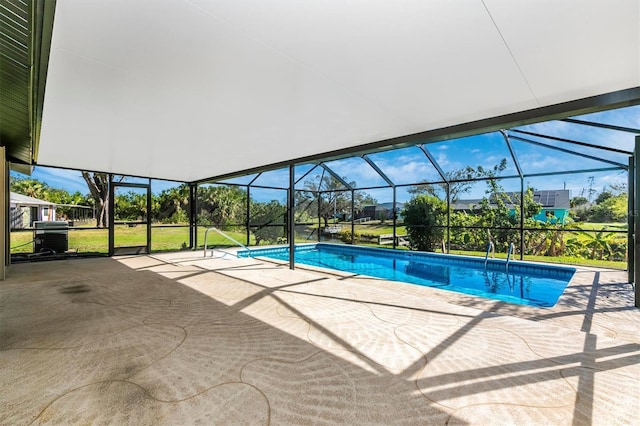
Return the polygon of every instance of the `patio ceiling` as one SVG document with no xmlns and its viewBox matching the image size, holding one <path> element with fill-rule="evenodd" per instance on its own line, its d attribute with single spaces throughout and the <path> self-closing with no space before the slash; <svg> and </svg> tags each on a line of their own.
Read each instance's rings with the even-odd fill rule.
<svg viewBox="0 0 640 426">
<path fill-rule="evenodd" d="M 426 132 L 640 87 L 640 6 L 636 0 L 618 0 L 615 5 L 597 0 L 514 2 L 496 0 L 373 2 L 315 1 L 113 0 L 107 1 L 57 0 L 38 158 L 38 164 L 187 181 L 216 177 L 346 149 L 371 148 L 399 142 L 390 139 L 421 132 Z M 585 111 L 571 110 L 577 103 L 554 110 L 569 115 Z M 493 123 L 509 124 L 508 116 Z M 619 97 L 602 98 L 615 104 Z M 535 122 L 536 112 L 526 116 Z"/>
</svg>

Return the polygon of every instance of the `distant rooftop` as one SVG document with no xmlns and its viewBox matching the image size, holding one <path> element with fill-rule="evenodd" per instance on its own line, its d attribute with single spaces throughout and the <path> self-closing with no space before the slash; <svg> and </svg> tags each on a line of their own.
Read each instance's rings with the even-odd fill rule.
<svg viewBox="0 0 640 426">
<path fill-rule="evenodd" d="M 537 203 L 541 204 L 543 208 L 568 209 L 570 208 L 570 190 L 560 189 L 562 190 L 540 190 L 534 191 L 533 200 Z M 482 199 L 462 199 L 452 204 L 453 210 L 469 210 L 479 205 L 482 201 Z M 506 204 L 510 207 L 513 207 L 519 204 L 521 192 L 505 192 L 500 194 L 510 200 L 512 201 Z M 496 195 L 492 194 L 489 198 L 489 203 L 494 204 Z"/>
</svg>

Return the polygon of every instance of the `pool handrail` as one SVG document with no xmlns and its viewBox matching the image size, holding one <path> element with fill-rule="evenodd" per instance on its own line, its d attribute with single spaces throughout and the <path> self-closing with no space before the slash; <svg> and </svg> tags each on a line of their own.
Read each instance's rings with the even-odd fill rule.
<svg viewBox="0 0 640 426">
<path fill-rule="evenodd" d="M 486 266 L 488 261 L 489 253 L 492 252 L 494 257 L 495 255 L 495 249 L 494 245 L 490 240 L 487 246 L 487 249 L 484 263 L 486 268 Z"/>
<path fill-rule="evenodd" d="M 210 227 L 205 230 L 204 252 L 204 256 L 206 259 L 207 245 L 207 240 L 209 231 L 212 230 L 216 232 L 232 242 L 250 252 L 251 252 L 251 249 L 241 243 L 240 243 L 228 235 L 221 231 L 215 227 Z M 211 255 L 213 258 L 213 248 L 212 251 Z"/>
<path fill-rule="evenodd" d="M 508 248 L 506 262 L 505 268 L 508 269 L 509 261 L 510 263 L 511 256 L 515 249 L 515 247 L 514 243 L 510 243 Z"/>
</svg>

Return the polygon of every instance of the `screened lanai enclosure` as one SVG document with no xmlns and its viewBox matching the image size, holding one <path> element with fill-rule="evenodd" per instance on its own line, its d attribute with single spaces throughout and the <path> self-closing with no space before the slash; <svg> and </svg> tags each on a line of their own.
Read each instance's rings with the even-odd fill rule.
<svg viewBox="0 0 640 426">
<path fill-rule="evenodd" d="M 87 197 L 86 202 L 97 212 L 91 222 L 80 222 L 69 228 L 69 245 L 75 254 L 126 254 L 176 250 L 288 244 L 290 231 L 296 244 L 318 242 L 374 246 L 404 250 L 421 250 L 477 256 L 506 257 L 508 252 L 517 259 L 578 264 L 627 269 L 633 254 L 632 232 L 634 228 L 633 201 L 634 152 L 638 129 L 639 105 L 623 108 L 441 141 L 407 144 L 400 148 L 371 150 L 228 178 L 189 183 L 42 167 L 42 176 L 58 176 L 75 183 L 76 191 L 88 194 L 91 184 L 103 186 L 105 209 L 100 209 L 100 197 Z M 16 260 L 28 256 L 33 245 L 26 244 L 32 230 L 13 230 Z M 59 219 L 68 220 L 61 208 Z M 294 191 L 288 199 L 291 180 Z"/>
<path fill-rule="evenodd" d="M 147 2 L 9 1 L 0 8 L 1 29 L 2 138 L 12 191 L 55 204 L 54 224 L 38 225 L 67 236 L 54 254 L 91 255 L 141 254 L 167 250 L 200 250 L 211 247 L 289 245 L 294 267 L 293 245 L 317 241 L 480 256 L 491 256 L 626 269 L 633 282 L 638 181 L 637 165 L 640 106 L 637 2 L 625 0 L 613 7 L 597 1 L 526 4 L 472 0 L 465 2 L 409 2 L 401 8 L 391 3 L 254 2 L 251 10 L 241 2 L 160 2 L 150 16 Z M 2 208 L 9 216 L 5 261 L 40 258 L 48 252 L 40 231 L 11 224 L 41 222 L 27 206 L 11 205 L 8 195 Z M 177 24 L 170 33 L 165 30 L 168 20 Z"/>
<path fill-rule="evenodd" d="M 512 243 L 519 258 L 569 263 L 585 263 L 624 268 L 633 245 L 629 243 L 633 226 L 633 206 L 629 204 L 628 191 L 634 187 L 628 170 L 633 171 L 633 154 L 636 136 L 640 133 L 632 124 L 639 114 L 638 106 L 624 109 L 497 131 L 474 136 L 421 144 L 300 165 L 293 167 L 295 242 L 300 243 L 318 241 L 434 251 L 484 256 L 490 242 L 498 255 L 505 256 Z M 215 224 L 228 231 L 241 230 L 243 244 L 277 244 L 287 240 L 287 190 L 290 178 L 288 169 L 281 169 L 198 185 L 198 225 Z M 231 223 L 216 222 L 207 207 L 207 194 L 223 186 L 245 200 L 244 208 Z M 439 211 L 431 221 L 406 223 L 406 216 L 416 199 L 422 199 Z M 420 232 L 434 234 L 431 246 L 418 246 Z"/>
</svg>

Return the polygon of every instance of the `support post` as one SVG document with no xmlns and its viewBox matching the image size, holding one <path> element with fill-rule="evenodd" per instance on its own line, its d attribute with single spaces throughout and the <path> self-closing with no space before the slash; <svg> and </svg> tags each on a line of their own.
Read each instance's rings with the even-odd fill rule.
<svg viewBox="0 0 640 426">
<path fill-rule="evenodd" d="M 115 203 L 114 201 L 115 197 L 115 191 L 113 183 L 113 174 L 109 174 L 108 180 L 109 182 L 109 186 L 108 190 L 109 194 L 109 199 L 107 200 L 108 210 L 107 220 L 108 222 L 109 248 L 109 256 L 114 256 L 115 250 L 115 241 L 114 243 L 115 233 L 114 217 Z"/>
<path fill-rule="evenodd" d="M 351 244 L 354 245 L 355 241 L 355 226 L 354 222 L 355 216 L 355 205 L 354 207 L 355 199 L 355 190 L 351 189 Z"/>
<path fill-rule="evenodd" d="M 0 147 L 0 189 L 2 192 L 0 199 L 0 229 L 2 229 L 2 240 L 0 244 L 0 280 L 4 281 L 6 276 L 7 256 L 10 255 L 8 225 L 7 227 L 8 217 L 8 205 L 6 201 L 9 190 L 7 180 L 7 176 L 6 147 Z"/>
<path fill-rule="evenodd" d="M 446 243 L 446 253 L 448 254 L 450 251 L 450 237 L 451 215 L 451 207 L 450 184 L 447 180 L 446 184 L 447 192 L 447 219 L 446 238 L 447 242 Z"/>
<path fill-rule="evenodd" d="M 197 199 L 197 184 L 189 183 L 189 216 L 190 238 L 190 247 L 193 251 L 197 249 L 197 229 L 198 231 L 197 222 L 197 205 L 196 207 Z"/>
<path fill-rule="evenodd" d="M 633 267 L 634 271 L 634 281 L 635 303 L 635 307 L 640 307 L 640 290 L 638 284 L 640 281 L 640 272 L 639 268 L 640 258 L 640 250 L 638 246 L 639 221 L 634 220 L 634 233 L 633 237 L 634 253 L 633 259 L 634 265 Z M 633 194 L 634 200 L 634 207 L 638 206 L 640 202 L 640 173 L 637 172 L 640 167 L 640 136 L 636 136 L 634 154 L 633 156 L 634 160 L 634 190 Z M 636 213 L 634 208 L 634 217 Z"/>
<path fill-rule="evenodd" d="M 147 254 L 151 254 L 152 250 L 152 204 L 151 185 L 151 181 L 150 177 L 147 181 L 146 194 L 146 199 L 147 197 L 146 203 L 147 207 L 146 222 L 147 246 L 146 248 Z"/>
<path fill-rule="evenodd" d="M 521 187 L 520 208 L 520 224 L 519 228 L 520 240 L 520 260 L 523 260 L 524 250 L 525 250 L 524 235 L 525 206 L 525 202 L 524 198 L 525 196 L 524 181 L 524 177 L 522 175 L 520 178 Z"/>
<path fill-rule="evenodd" d="M 634 234 L 636 217 L 635 192 L 635 171 L 634 156 L 629 156 L 628 183 L 628 218 L 627 255 L 627 265 L 628 279 L 629 283 L 634 283 L 635 277 L 635 251 Z"/>
<path fill-rule="evenodd" d="M 317 195 L 317 201 L 318 227 L 317 236 L 318 242 L 321 242 L 321 234 L 320 230 L 322 226 L 321 217 L 321 212 L 320 214 L 321 208 L 321 193 L 319 190 L 316 195 Z"/>
<path fill-rule="evenodd" d="M 395 184 L 392 188 L 393 194 L 393 205 L 392 209 L 393 209 L 392 215 L 393 221 L 393 249 L 396 249 L 397 243 L 397 229 L 396 231 L 397 219 L 396 209 L 397 199 L 396 189 Z"/>
<path fill-rule="evenodd" d="M 246 230 L 246 245 L 249 246 L 250 244 L 250 222 L 251 224 L 250 217 L 250 185 L 247 185 L 246 194 L 246 218 L 245 222 Z"/>
<path fill-rule="evenodd" d="M 289 268 L 293 271 L 295 268 L 295 213 L 294 209 L 295 205 L 295 197 L 294 193 L 295 187 L 295 168 L 292 163 L 289 167 L 289 183 L 287 208 L 288 214 L 288 230 L 289 256 Z"/>
</svg>

